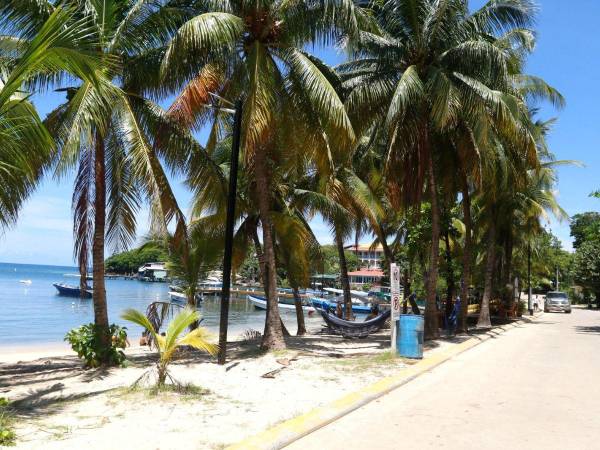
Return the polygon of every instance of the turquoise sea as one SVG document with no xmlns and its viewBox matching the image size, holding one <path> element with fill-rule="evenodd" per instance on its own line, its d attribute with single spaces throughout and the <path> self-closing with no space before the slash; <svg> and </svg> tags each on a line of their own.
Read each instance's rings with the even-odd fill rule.
<svg viewBox="0 0 600 450">
<path fill-rule="evenodd" d="M 22 346 L 57 343 L 62 342 L 67 331 L 82 324 L 93 322 L 93 308 L 91 299 L 81 299 L 59 296 L 52 282 L 63 282 L 77 286 L 79 282 L 77 267 L 0 263 L 0 346 Z M 123 310 L 131 307 L 144 311 L 149 303 L 157 300 L 168 301 L 168 285 L 164 283 L 150 283 L 133 280 L 106 280 L 107 297 L 110 321 L 128 327 L 128 334 L 134 340 L 141 335 L 142 329 L 119 318 Z M 231 299 L 229 334 L 232 336 L 250 328 L 263 332 L 265 312 L 254 309 L 244 297 Z M 220 298 L 206 297 L 199 310 L 204 318 L 202 324 L 214 333 L 218 332 Z M 283 312 L 282 316 L 289 328 L 290 332 L 295 333 L 295 317 L 293 313 Z M 31 284 L 22 284 L 19 280 L 31 280 Z"/>
</svg>

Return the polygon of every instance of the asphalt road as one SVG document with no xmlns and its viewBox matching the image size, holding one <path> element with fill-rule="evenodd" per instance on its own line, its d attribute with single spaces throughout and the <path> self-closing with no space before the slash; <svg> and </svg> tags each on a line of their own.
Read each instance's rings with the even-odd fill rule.
<svg viewBox="0 0 600 450">
<path fill-rule="evenodd" d="M 600 312 L 574 308 L 572 314 L 546 313 L 531 323 L 521 325 L 458 356 L 402 387 L 286 447 L 291 450 L 416 449 L 442 448 L 447 449 L 569 449 L 600 449 Z"/>
</svg>

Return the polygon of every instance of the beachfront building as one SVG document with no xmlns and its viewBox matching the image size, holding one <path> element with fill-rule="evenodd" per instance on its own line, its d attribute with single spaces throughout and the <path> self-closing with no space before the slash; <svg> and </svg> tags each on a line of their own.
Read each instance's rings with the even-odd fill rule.
<svg viewBox="0 0 600 450">
<path fill-rule="evenodd" d="M 376 285 L 380 285 L 384 274 L 381 269 L 373 268 L 371 269 L 367 268 L 363 268 L 356 271 L 348 272 L 349 280 L 351 285 L 362 285 L 367 284 Z"/>
<path fill-rule="evenodd" d="M 166 263 L 162 262 L 150 262 L 145 264 L 138 269 L 138 276 L 139 280 L 144 281 L 158 281 L 156 282 L 168 281 L 168 273 L 166 267 Z"/>
<path fill-rule="evenodd" d="M 380 245 L 378 245 L 372 249 L 370 245 L 358 244 L 360 245 L 353 245 L 345 247 L 348 250 L 354 253 L 358 257 L 359 261 L 359 267 L 367 269 L 381 269 L 383 257 L 383 247 Z"/>
</svg>

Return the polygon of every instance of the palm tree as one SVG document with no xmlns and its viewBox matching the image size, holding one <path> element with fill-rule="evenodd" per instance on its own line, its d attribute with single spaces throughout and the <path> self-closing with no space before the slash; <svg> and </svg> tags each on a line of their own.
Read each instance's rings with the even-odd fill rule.
<svg viewBox="0 0 600 450">
<path fill-rule="evenodd" d="M 199 312 L 190 307 L 186 307 L 171 320 L 164 335 L 159 334 L 147 317 L 142 313 L 134 309 L 128 309 L 123 312 L 121 317 L 144 328 L 151 334 L 159 352 L 159 358 L 157 362 L 157 387 L 161 388 L 165 386 L 167 378 L 174 382 L 168 370 L 177 350 L 182 347 L 189 346 L 199 350 L 204 351 L 214 356 L 218 350 L 218 346 L 209 342 L 210 335 L 204 328 L 200 327 L 195 328 L 183 336 L 180 335 L 194 323 L 198 323 L 200 316 Z"/>
<path fill-rule="evenodd" d="M 208 228 L 201 219 L 190 223 L 187 228 L 188 236 L 184 239 L 176 239 L 169 234 L 166 238 L 167 242 L 166 246 L 169 250 L 169 258 L 167 262 L 167 268 L 172 277 L 177 279 L 181 283 L 187 299 L 187 304 L 191 307 L 197 307 L 198 284 L 207 276 L 209 272 L 218 268 L 222 260 L 223 246 L 223 234 L 220 228 Z M 154 240 L 148 242 L 154 244 Z"/>
<path fill-rule="evenodd" d="M 53 8 L 43 12 L 43 18 L 37 27 L 30 19 L 35 13 L 35 6 L 30 2 L 13 2 L 0 8 L 1 16 L 0 23 L 5 33 L 0 39 L 0 181 L 2 188 L 0 195 L 0 227 L 14 223 L 23 202 L 35 188 L 36 184 L 49 166 L 54 155 L 55 146 L 29 98 L 31 90 L 40 85 L 52 85 L 53 81 L 64 76 L 73 76 L 93 82 L 95 78 L 94 70 L 102 64 L 97 57 L 91 53 L 91 47 L 82 45 L 82 40 L 90 31 L 89 26 L 74 16 L 75 10 L 67 8 Z"/>
<path fill-rule="evenodd" d="M 94 71 L 98 82 L 93 83 L 81 77 L 78 87 L 66 88 L 67 102 L 50 114 L 47 123 L 56 141 L 59 152 L 57 171 L 59 175 L 77 166 L 73 199 L 75 246 L 75 253 L 82 275 L 87 271 L 90 252 L 92 256 L 94 320 L 101 331 L 99 338 L 105 347 L 110 345 L 104 274 L 105 240 L 116 249 L 127 247 L 134 240 L 136 225 L 136 214 L 144 197 L 150 200 L 155 225 L 163 229 L 174 218 L 177 222 L 175 239 L 186 239 L 185 218 L 178 206 L 160 162 L 159 153 L 167 143 L 169 147 L 187 148 L 193 140 L 184 133 L 179 132 L 163 111 L 140 95 L 141 87 L 131 81 L 139 81 L 139 75 L 131 72 L 148 68 L 142 63 L 151 58 L 169 36 L 169 31 L 176 28 L 181 14 L 173 14 L 172 8 L 151 2 L 126 2 L 119 0 L 106 0 L 102 2 L 86 1 L 63 2 L 76 8 L 76 16 L 90 28 L 91 44 L 81 37 L 81 45 L 91 45 L 95 54 L 105 63 Z M 40 15 L 55 8 L 52 1 L 33 2 L 39 7 Z M 157 141 L 158 130 L 168 129 L 172 137 L 167 142 Z"/>
<path fill-rule="evenodd" d="M 302 213 L 294 209 L 292 205 L 288 203 L 287 208 L 280 212 L 273 212 L 274 226 L 277 238 L 277 259 L 285 270 L 287 278 L 293 292 L 297 323 L 297 336 L 307 334 L 299 289 L 308 287 L 311 273 L 311 262 L 320 259 L 320 246 Z"/>
<path fill-rule="evenodd" d="M 362 117 L 363 130 L 381 122 L 388 134 L 388 170 L 394 170 L 395 177 L 388 177 L 393 198 L 407 205 L 419 203 L 424 189 L 431 206 L 432 235 L 429 256 L 425 333 L 428 338 L 438 336 L 436 303 L 440 226 L 439 188 L 436 173 L 436 162 L 445 151 L 444 140 L 461 120 L 473 124 L 479 135 L 488 133 L 492 124 L 504 134 L 518 135 L 519 129 L 510 112 L 511 100 L 503 95 L 510 83 L 507 68 L 509 62 L 506 54 L 490 42 L 489 36 L 526 26 L 531 22 L 535 8 L 527 0 L 502 3 L 492 1 L 476 12 L 470 13 L 467 0 L 436 1 L 432 0 L 408 0 L 403 2 L 386 1 L 373 9 L 383 31 L 381 37 L 364 32 L 357 50 L 361 58 L 342 67 L 354 86 L 347 103 L 353 117 Z"/>
<path fill-rule="evenodd" d="M 244 111 L 242 123 L 242 158 L 252 172 L 252 188 L 258 207 L 264 253 L 263 278 L 269 302 L 262 346 L 267 349 L 276 349 L 285 347 L 277 302 L 271 300 L 276 298 L 276 263 L 271 209 L 274 186 L 269 181 L 284 159 L 297 152 L 321 156 L 326 148 L 346 148 L 355 137 L 343 105 L 330 83 L 303 48 L 308 44 L 327 43 L 344 32 L 356 35 L 360 25 L 367 22 L 364 15 L 350 0 L 335 2 L 284 2 L 257 0 L 248 2 L 234 1 L 200 3 L 196 16 L 184 24 L 170 44 L 163 61 L 164 89 L 174 90 L 187 82 L 172 108 L 182 123 L 198 126 L 210 120 L 212 124 L 212 136 L 217 137 L 224 121 L 221 112 L 205 108 L 213 103 L 215 94 L 233 104 L 240 97 L 244 96 Z M 327 139 L 308 125 L 317 120 L 325 129 Z M 227 103 L 218 101 L 215 106 L 224 107 Z"/>
</svg>

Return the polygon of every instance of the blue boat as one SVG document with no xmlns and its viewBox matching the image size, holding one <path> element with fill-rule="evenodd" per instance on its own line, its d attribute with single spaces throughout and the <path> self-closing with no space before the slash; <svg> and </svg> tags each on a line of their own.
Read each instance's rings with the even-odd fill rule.
<svg viewBox="0 0 600 450">
<path fill-rule="evenodd" d="M 329 301 L 325 299 L 315 298 L 310 299 L 312 305 L 316 308 L 327 311 L 332 310 L 336 310 L 337 302 Z M 360 314 L 369 314 L 371 311 L 371 306 L 366 305 L 352 304 L 352 312 Z M 342 309 L 346 309 L 345 308 L 342 302 Z"/>
<path fill-rule="evenodd" d="M 53 283 L 53 285 L 58 291 L 58 295 L 74 297 L 85 298 L 91 298 L 93 291 L 89 289 L 84 290 L 83 295 L 82 294 L 80 288 L 75 286 L 64 284 L 66 283 Z"/>
</svg>

